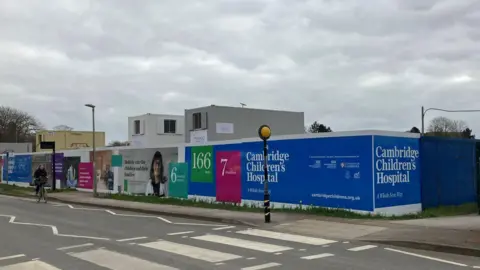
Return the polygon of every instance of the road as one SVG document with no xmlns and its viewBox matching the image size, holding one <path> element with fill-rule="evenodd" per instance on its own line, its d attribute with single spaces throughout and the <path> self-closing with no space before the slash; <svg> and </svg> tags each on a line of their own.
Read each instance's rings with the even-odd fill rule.
<svg viewBox="0 0 480 270">
<path fill-rule="evenodd" d="M 266 229 L 210 223 L 200 221 L 123 212 L 115 210 L 85 208 L 81 206 L 58 204 L 54 202 L 36 204 L 33 200 L 0 196 L 0 269 L 6 270 L 51 269 L 73 270 L 78 269 L 110 269 L 121 270 L 140 269 L 147 270 L 161 269 L 165 270 L 184 269 L 241 269 L 245 270 L 278 269 L 300 270 L 323 269 L 357 269 L 361 270 L 384 269 L 393 270 L 416 269 L 473 269 L 475 265 L 480 267 L 480 258 L 428 252 L 383 246 L 375 246 L 362 242 L 350 242 L 339 239 L 325 239 L 273 232 Z"/>
</svg>

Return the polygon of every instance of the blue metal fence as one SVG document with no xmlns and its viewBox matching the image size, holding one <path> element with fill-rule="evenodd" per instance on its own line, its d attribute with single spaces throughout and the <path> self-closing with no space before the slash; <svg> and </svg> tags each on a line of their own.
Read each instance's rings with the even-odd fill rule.
<svg viewBox="0 0 480 270">
<path fill-rule="evenodd" d="M 476 201 L 476 141 L 469 139 L 458 139 L 435 137 L 423 137 L 421 140 L 421 171 L 422 204 L 423 208 L 435 207 L 445 205 L 458 205 L 466 203 L 472 203 Z"/>
</svg>

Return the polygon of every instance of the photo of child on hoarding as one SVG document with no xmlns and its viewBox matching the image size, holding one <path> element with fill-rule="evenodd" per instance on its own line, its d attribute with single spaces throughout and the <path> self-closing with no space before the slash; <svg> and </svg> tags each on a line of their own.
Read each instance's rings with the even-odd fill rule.
<svg viewBox="0 0 480 270">
<path fill-rule="evenodd" d="M 165 170 L 164 165 L 162 154 L 158 151 L 156 151 L 152 159 L 151 165 L 150 168 L 150 178 L 151 184 L 153 188 L 154 194 L 155 196 L 164 197 L 165 195 L 165 184 L 167 180 L 166 176 L 164 174 Z"/>
</svg>

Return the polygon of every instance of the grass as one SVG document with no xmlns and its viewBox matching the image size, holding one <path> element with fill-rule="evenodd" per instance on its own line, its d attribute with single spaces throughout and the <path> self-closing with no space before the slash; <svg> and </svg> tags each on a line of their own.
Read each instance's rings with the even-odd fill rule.
<svg viewBox="0 0 480 270">
<path fill-rule="evenodd" d="M 389 216 L 369 214 L 363 214 L 341 209 L 326 208 L 310 206 L 299 206 L 295 208 L 288 208 L 287 207 L 275 208 L 271 207 L 272 211 L 290 213 L 309 214 L 313 215 L 344 218 L 359 219 L 373 219 L 394 220 L 417 219 L 470 214 L 478 212 L 477 203 L 470 203 L 456 206 L 445 206 L 427 209 L 422 212 L 417 214 L 413 214 L 397 216 Z M 222 203 L 192 199 L 164 198 L 160 198 L 152 196 L 133 196 L 129 195 L 111 194 L 108 198 L 117 200 L 139 202 L 143 203 L 162 204 L 215 209 L 221 209 L 234 211 L 253 212 L 263 212 L 263 206 L 258 204 L 243 204 L 243 205 L 228 203 Z"/>
<path fill-rule="evenodd" d="M 14 184 L 13 185 L 9 185 L 4 183 L 0 183 L 0 194 L 16 196 L 21 196 L 32 195 L 34 192 L 34 187 L 28 187 L 18 186 Z M 74 192 L 77 190 L 73 189 L 57 189 L 54 191 L 49 190 L 48 192 L 51 193 L 70 192 Z"/>
<path fill-rule="evenodd" d="M 388 216 L 368 214 L 363 214 L 341 209 L 327 208 L 308 206 L 299 206 L 295 208 L 279 207 L 270 209 L 275 212 L 307 214 L 321 216 L 355 219 L 397 220 L 415 219 L 462 215 L 478 213 L 477 203 L 470 203 L 456 206 L 444 206 L 426 209 L 420 213 L 416 214 L 403 215 L 399 216 Z M 192 199 L 162 198 L 151 196 L 144 196 L 142 195 L 136 196 L 120 194 L 105 194 L 99 198 L 105 198 L 126 201 L 155 204 L 178 205 L 178 206 L 195 207 L 213 209 L 220 209 L 233 211 L 250 212 L 263 212 L 263 205 L 255 204 L 244 204 L 242 205 L 230 203 L 222 203 Z M 34 191 L 34 187 L 22 187 L 14 185 L 0 184 L 0 194 L 18 196 L 25 196 L 32 195 Z M 75 192 L 75 189 L 56 189 L 53 193 L 62 192 Z"/>
</svg>

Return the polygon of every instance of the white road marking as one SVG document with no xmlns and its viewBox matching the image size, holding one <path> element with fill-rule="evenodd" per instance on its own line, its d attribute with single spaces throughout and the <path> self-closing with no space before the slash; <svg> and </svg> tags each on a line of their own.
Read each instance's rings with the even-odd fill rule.
<svg viewBox="0 0 480 270">
<path fill-rule="evenodd" d="M 375 248 L 378 246 L 372 245 L 363 245 L 365 246 L 361 246 L 353 248 L 347 249 L 350 251 L 354 251 L 354 252 L 366 250 Z"/>
<path fill-rule="evenodd" d="M 223 265 L 225 263 L 219 262 L 221 263 L 217 263 L 214 265 Z"/>
<path fill-rule="evenodd" d="M 278 253 L 274 253 L 274 255 L 281 255 L 283 253 L 279 252 Z"/>
<path fill-rule="evenodd" d="M 120 239 L 116 241 L 118 242 L 125 242 L 137 240 L 140 240 L 148 238 L 149 237 L 143 236 L 141 237 L 136 237 L 132 238 Z"/>
<path fill-rule="evenodd" d="M 92 243 L 88 243 L 84 244 L 78 245 L 69 246 L 58 248 L 56 249 L 59 250 L 67 250 L 77 248 L 90 246 L 94 246 L 93 245 Z"/>
<path fill-rule="evenodd" d="M 179 232 L 166 234 L 171 236 L 174 235 L 178 235 L 187 234 L 194 233 L 194 231 L 186 231 L 182 232 Z"/>
<path fill-rule="evenodd" d="M 172 224 L 172 222 L 171 221 L 166 219 L 162 217 L 157 217 L 157 219 L 161 220 L 167 223 Z"/>
<path fill-rule="evenodd" d="M 96 211 L 103 211 L 115 216 L 135 217 L 146 218 L 155 218 L 163 221 L 166 223 L 178 225 L 200 226 L 221 227 L 225 227 L 225 225 L 215 224 L 211 224 L 193 223 L 173 222 L 165 218 L 156 216 L 148 215 L 126 214 L 119 214 L 111 210 L 104 209 L 90 208 L 79 208 L 72 206 L 74 205 L 66 204 L 62 204 L 56 203 L 51 206 L 66 206 L 71 209 L 77 210 Z M 34 201 L 36 200 L 31 200 Z"/>
<path fill-rule="evenodd" d="M 480 269 L 480 266 L 473 266 L 474 269 Z"/>
<path fill-rule="evenodd" d="M 188 236 L 182 236 L 182 238 L 188 238 Z"/>
<path fill-rule="evenodd" d="M 299 251 L 306 251 L 306 249 L 299 249 Z"/>
<path fill-rule="evenodd" d="M 329 247 L 329 245 L 325 245 L 321 247 L 327 248 L 325 247 Z"/>
<path fill-rule="evenodd" d="M 250 230 L 237 231 L 237 233 L 247 235 L 262 237 L 280 240 L 312 245 L 324 245 L 334 243 L 338 241 L 319 238 L 310 237 L 299 235 L 275 232 L 271 231 L 255 229 L 248 229 Z"/>
<path fill-rule="evenodd" d="M 211 229 L 214 230 L 222 230 L 234 228 L 237 226 L 225 226 L 227 227 L 222 227 Z"/>
<path fill-rule="evenodd" d="M 240 258 L 243 257 L 238 255 L 220 252 L 213 250 L 196 247 L 162 240 L 161 241 L 151 242 L 152 243 L 138 244 L 141 246 L 163 251 L 192 258 L 209 262 L 216 263 Z M 142 268 L 136 267 L 134 267 L 140 269 Z"/>
<path fill-rule="evenodd" d="M 349 241 L 345 241 L 342 243 L 346 244 L 350 242 Z"/>
<path fill-rule="evenodd" d="M 254 257 L 249 257 L 251 258 L 247 258 L 247 260 L 253 260 L 257 258 Z"/>
<path fill-rule="evenodd" d="M 265 252 L 269 253 L 273 253 L 282 251 L 291 250 L 292 248 L 284 246 L 280 246 L 276 245 L 252 241 L 241 239 L 222 236 L 210 234 L 211 235 L 205 235 L 201 236 L 191 237 L 191 239 L 201 240 L 215 243 L 228 245 L 248 249 Z"/>
<path fill-rule="evenodd" d="M 35 269 L 44 270 L 62 270 L 51 265 L 43 262 L 41 261 L 28 261 L 30 262 L 25 262 L 1 267 L 2 270 L 21 270 L 32 269 L 37 270 Z"/>
<path fill-rule="evenodd" d="M 242 270 L 259 270 L 274 267 L 282 265 L 278 263 L 270 262 L 272 263 L 268 263 L 260 265 L 259 265 L 243 268 L 240 269 Z"/>
<path fill-rule="evenodd" d="M 25 254 L 20 254 L 16 255 L 8 256 L 4 257 L 0 257 L 0 261 L 5 260 L 13 259 L 23 257 L 25 257 Z"/>
<path fill-rule="evenodd" d="M 94 237 L 86 236 L 74 235 L 60 234 L 56 226 L 43 224 L 28 223 L 18 222 L 15 221 L 16 217 L 15 216 L 7 215 L 0 215 L 0 217 L 8 217 L 10 218 L 9 223 L 20 225 L 38 226 L 41 227 L 47 227 L 51 228 L 54 235 L 57 236 L 63 237 L 82 238 L 86 239 L 105 240 L 111 240 L 108 238 Z"/>
<path fill-rule="evenodd" d="M 89 262 L 108 269 L 116 270 L 139 269 L 164 270 L 177 270 L 179 269 L 165 265 L 159 264 L 138 258 L 124 254 L 111 251 L 103 249 L 97 249 L 83 252 L 75 253 L 71 253 L 70 256 Z"/>
<path fill-rule="evenodd" d="M 178 223 L 172 223 L 176 225 L 180 225 L 197 226 L 202 226 L 219 227 L 224 227 L 224 225 L 212 224 L 195 223 L 187 223 L 182 222 Z"/>
<path fill-rule="evenodd" d="M 461 266 L 466 267 L 467 265 L 460 263 L 449 261 L 433 257 L 427 256 L 422 255 L 408 252 L 400 250 L 393 249 L 389 248 L 385 248 L 385 250 L 386 250 L 403 254 L 417 257 L 431 260 L 441 262 L 458 266 Z"/>
<path fill-rule="evenodd" d="M 334 256 L 334 254 L 327 253 L 324 253 L 320 254 L 308 256 L 301 257 L 301 259 L 310 260 L 324 258 Z"/>
</svg>

